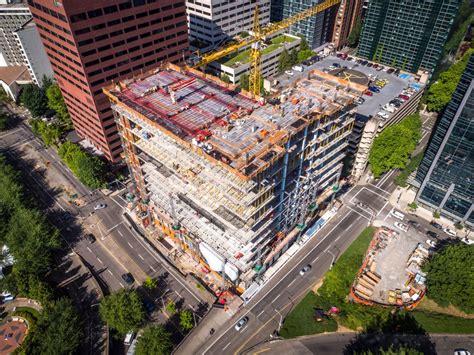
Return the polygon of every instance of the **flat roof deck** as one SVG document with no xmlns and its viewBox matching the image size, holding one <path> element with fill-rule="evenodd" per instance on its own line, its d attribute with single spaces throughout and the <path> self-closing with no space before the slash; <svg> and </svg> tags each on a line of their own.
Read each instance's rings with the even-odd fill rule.
<svg viewBox="0 0 474 355">
<path fill-rule="evenodd" d="M 286 100 L 278 105 L 272 105 L 260 103 L 226 87 L 190 71 L 185 71 L 171 65 L 164 69 L 160 69 L 136 79 L 127 80 L 105 91 L 116 100 L 154 122 L 166 131 L 186 142 L 200 147 L 208 155 L 249 176 L 267 165 L 269 161 L 283 153 L 283 149 L 279 145 L 288 134 L 300 131 L 312 120 L 332 113 L 350 104 L 356 97 L 360 96 L 365 88 L 316 70 L 307 78 L 301 79 L 294 87 L 286 90 Z"/>
</svg>

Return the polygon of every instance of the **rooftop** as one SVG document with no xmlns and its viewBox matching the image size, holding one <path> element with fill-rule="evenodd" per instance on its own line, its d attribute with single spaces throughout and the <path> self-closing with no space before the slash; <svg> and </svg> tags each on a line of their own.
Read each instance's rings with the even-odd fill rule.
<svg viewBox="0 0 474 355">
<path fill-rule="evenodd" d="M 291 35 L 284 34 L 271 39 L 269 42 L 263 49 L 261 54 L 264 56 L 282 47 L 284 44 L 293 42 L 300 39 L 299 38 Z M 251 49 L 247 49 L 234 55 L 229 59 L 222 60 L 222 64 L 231 67 L 237 64 L 241 65 L 249 62 L 250 58 L 250 53 Z"/>
<path fill-rule="evenodd" d="M 174 138 L 177 142 L 189 147 L 196 146 L 201 148 L 207 158 L 236 172 L 242 177 L 249 178 L 268 166 L 269 162 L 283 154 L 281 143 L 288 135 L 298 133 L 310 122 L 345 108 L 366 89 L 362 86 L 316 70 L 312 71 L 309 78 L 303 78 L 292 87 L 284 91 L 282 103 L 272 105 L 258 102 L 241 93 L 234 91 L 235 87 L 222 83 L 216 79 L 206 78 L 199 72 L 192 70 L 187 71 L 169 64 L 166 68 L 143 74 L 141 77 L 124 81 L 104 91 L 116 102 L 119 102 L 154 123 L 157 128 Z"/>
<path fill-rule="evenodd" d="M 0 80 L 9 85 L 16 81 L 30 81 L 31 79 L 28 70 L 26 66 L 9 66 L 7 67 L 0 67 Z"/>
</svg>

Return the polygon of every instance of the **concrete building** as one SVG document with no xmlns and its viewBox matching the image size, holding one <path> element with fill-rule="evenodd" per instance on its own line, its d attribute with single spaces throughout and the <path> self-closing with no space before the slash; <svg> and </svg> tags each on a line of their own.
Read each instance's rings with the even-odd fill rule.
<svg viewBox="0 0 474 355">
<path fill-rule="evenodd" d="M 32 18 L 32 16 L 27 5 L 21 1 L 5 1 L 0 4 L 0 67 L 11 66 L 20 66 L 25 64 L 21 48 L 18 44 L 17 38 L 15 35 L 15 31 Z"/>
<path fill-rule="evenodd" d="M 14 32 L 18 42 L 19 47 L 20 47 L 24 62 L 28 68 L 29 73 L 34 83 L 41 86 L 43 82 L 44 77 L 53 78 L 54 76 L 53 70 L 47 56 L 36 26 L 32 19 L 31 19 Z"/>
<path fill-rule="evenodd" d="M 332 38 L 336 14 L 338 8 L 338 4 L 309 18 L 300 21 L 290 27 L 289 33 L 296 35 L 303 35 L 307 41 L 309 46 L 314 49 L 322 46 L 330 42 Z M 280 21 L 294 15 L 318 4 L 324 2 L 324 0 L 313 0 L 309 1 L 303 0 L 272 0 L 272 22 Z"/>
<path fill-rule="evenodd" d="M 194 70 L 186 71 L 175 66 L 168 65 L 103 90 L 110 98 L 123 143 L 125 156 L 141 200 L 137 205 L 131 207 L 149 231 L 158 229 L 209 269 L 224 276 L 226 280 L 245 288 L 278 259 L 303 232 L 312 219 L 323 210 L 337 189 L 347 146 L 347 138 L 351 132 L 354 120 L 354 100 L 362 94 L 364 87 L 316 70 L 281 93 L 279 105 L 266 104 L 234 91 L 234 86 Z"/>
<path fill-rule="evenodd" d="M 208 51 L 241 33 L 251 31 L 253 27 L 254 12 L 256 5 L 258 5 L 260 14 L 259 18 L 261 26 L 270 22 L 270 0 L 187 0 L 186 3 L 190 40 L 192 45 Z"/>
<path fill-rule="evenodd" d="M 102 92 L 102 87 L 111 83 L 147 70 L 162 63 L 180 61 L 187 54 L 188 40 L 185 3 L 171 0 L 150 1 L 138 0 L 118 2 L 114 0 L 91 1 L 71 0 L 28 0 L 29 5 L 55 75 L 77 132 L 81 137 L 85 138 L 104 154 L 105 158 L 112 162 L 120 162 L 121 144 L 108 99 Z"/>
<path fill-rule="evenodd" d="M 437 65 L 441 57 L 445 43 L 449 35 L 461 1 L 457 0 L 425 0 L 408 2 L 395 0 L 371 0 L 365 17 L 358 50 L 358 55 L 378 63 L 386 64 L 409 72 L 416 73 L 420 70 L 432 71 Z"/>
<path fill-rule="evenodd" d="M 362 14 L 362 10 L 364 2 L 363 0 L 342 0 L 336 14 L 334 29 L 332 36 L 332 42 L 337 50 L 345 46 L 347 42 L 347 38 L 357 23 L 361 21 Z"/>
<path fill-rule="evenodd" d="M 417 202 L 434 210 L 452 220 L 474 226 L 474 148 L 473 144 L 474 138 L 474 55 L 471 55 L 470 59 L 450 102 L 441 117 L 417 172 L 416 180 L 420 186 L 417 195 Z"/>
<path fill-rule="evenodd" d="M 278 74 L 278 70 L 280 54 L 286 49 L 289 53 L 293 50 L 299 50 L 301 41 L 300 37 L 290 35 L 286 34 L 282 34 L 273 38 L 272 40 L 269 40 L 262 52 L 261 63 L 261 72 L 263 78 L 270 78 Z M 211 63 L 210 67 L 215 69 L 218 76 L 227 75 L 233 84 L 239 84 L 241 74 L 250 74 L 250 49 L 247 48 L 229 58 L 216 62 Z"/>
</svg>

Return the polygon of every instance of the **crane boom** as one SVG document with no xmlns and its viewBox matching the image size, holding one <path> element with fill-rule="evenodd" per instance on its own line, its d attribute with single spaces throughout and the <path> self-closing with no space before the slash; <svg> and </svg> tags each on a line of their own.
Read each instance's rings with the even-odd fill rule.
<svg viewBox="0 0 474 355">
<path fill-rule="evenodd" d="M 279 22 L 273 23 L 261 28 L 254 25 L 254 32 L 251 36 L 231 45 L 207 54 L 202 54 L 199 61 L 191 67 L 197 68 L 222 58 L 244 47 L 249 46 L 257 42 L 259 42 L 264 38 L 289 27 L 294 24 L 302 20 L 315 15 L 335 5 L 339 4 L 342 0 L 327 0 L 323 2 Z M 259 28 L 259 32 L 255 32 L 255 28 Z M 258 44 L 254 46 L 259 50 Z"/>
</svg>

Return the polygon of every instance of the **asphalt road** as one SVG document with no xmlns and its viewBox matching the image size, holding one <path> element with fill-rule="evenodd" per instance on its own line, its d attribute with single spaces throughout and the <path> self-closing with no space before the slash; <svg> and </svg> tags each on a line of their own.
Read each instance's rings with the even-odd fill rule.
<svg viewBox="0 0 474 355">
<path fill-rule="evenodd" d="M 327 355 L 344 354 L 347 345 L 351 343 L 355 337 L 355 333 L 339 333 L 337 334 L 328 334 L 298 338 L 293 340 L 281 340 L 273 341 L 262 344 L 247 352 L 249 354 L 275 354 L 275 353 L 304 355 L 309 354 Z M 474 350 L 474 337 L 467 335 L 458 335 L 448 334 L 446 335 L 435 335 L 427 336 L 423 341 L 434 345 L 435 353 L 441 355 L 451 355 L 458 349 Z M 390 335 L 383 336 L 377 335 L 365 335 L 363 341 L 367 344 L 371 344 L 385 342 L 405 342 L 403 343 L 419 342 L 419 336 L 409 335 L 396 336 Z"/>
</svg>

